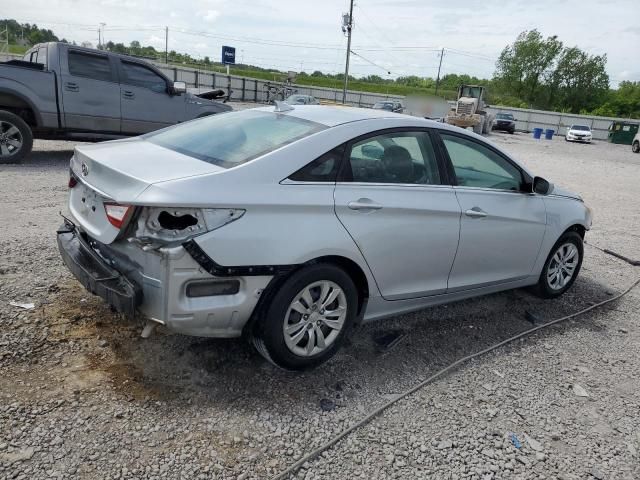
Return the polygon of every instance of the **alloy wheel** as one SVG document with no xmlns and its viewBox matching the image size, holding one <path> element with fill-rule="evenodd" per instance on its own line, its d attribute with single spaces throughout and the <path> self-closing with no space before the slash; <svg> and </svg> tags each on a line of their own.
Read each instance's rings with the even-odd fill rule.
<svg viewBox="0 0 640 480">
<path fill-rule="evenodd" d="M 21 150 L 23 143 L 23 137 L 18 127 L 7 121 L 0 120 L 0 157 L 8 157 L 13 155 Z"/>
<path fill-rule="evenodd" d="M 345 293 L 335 282 L 325 280 L 312 283 L 304 288 L 294 297 L 287 310 L 283 324 L 284 340 L 289 350 L 299 356 L 308 357 L 321 353 L 331 346 L 343 329 L 347 315 L 347 301 Z"/>
<path fill-rule="evenodd" d="M 580 254 L 577 247 L 572 243 L 565 243 L 558 248 L 549 263 L 547 270 L 547 281 L 551 289 L 556 290 L 561 290 L 570 282 L 574 275 L 579 262 Z"/>
</svg>

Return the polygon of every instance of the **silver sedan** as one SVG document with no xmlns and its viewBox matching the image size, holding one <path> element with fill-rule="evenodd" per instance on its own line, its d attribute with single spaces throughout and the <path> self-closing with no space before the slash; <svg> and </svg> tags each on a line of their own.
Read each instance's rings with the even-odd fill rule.
<svg viewBox="0 0 640 480">
<path fill-rule="evenodd" d="M 248 336 L 266 359 L 285 369 L 303 369 L 316 366 L 334 355 L 354 325 L 436 305 L 513 288 L 532 287 L 543 297 L 555 298 L 571 287 L 579 273 L 583 257 L 583 237 L 591 225 L 591 213 L 579 197 L 538 177 L 486 139 L 452 126 L 381 110 L 281 105 L 207 117 L 131 139 L 77 147 L 71 162 L 68 219 L 58 233 L 59 250 L 68 268 L 88 290 L 104 298 L 116 311 L 147 317 L 146 336 L 158 324 L 184 334 L 215 337 Z"/>
</svg>

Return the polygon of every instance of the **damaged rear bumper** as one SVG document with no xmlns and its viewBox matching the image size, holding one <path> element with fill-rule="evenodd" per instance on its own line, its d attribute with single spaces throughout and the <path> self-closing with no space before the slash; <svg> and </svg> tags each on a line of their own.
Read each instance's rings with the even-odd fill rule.
<svg viewBox="0 0 640 480">
<path fill-rule="evenodd" d="M 90 292 L 97 295 L 118 312 L 132 317 L 142 301 L 142 291 L 140 287 L 125 277 L 119 272 L 108 265 L 91 247 L 74 226 L 65 224 L 57 231 L 57 244 L 64 263 L 82 285 Z"/>
<path fill-rule="evenodd" d="M 58 232 L 58 246 L 64 262 L 72 273 L 88 291 L 101 297 L 117 311 L 132 316 L 136 313 L 175 332 L 190 335 L 224 338 L 240 336 L 262 293 L 278 270 L 273 266 L 273 272 L 252 267 L 223 267 L 216 264 L 216 269 L 206 269 L 181 245 L 165 248 L 146 250 L 131 242 L 123 241 L 105 245 L 89 237 L 69 220 Z M 194 288 L 232 280 L 236 288 L 229 291 L 202 295 L 194 292 Z M 190 251 L 208 258 L 197 246 L 191 246 Z"/>
</svg>

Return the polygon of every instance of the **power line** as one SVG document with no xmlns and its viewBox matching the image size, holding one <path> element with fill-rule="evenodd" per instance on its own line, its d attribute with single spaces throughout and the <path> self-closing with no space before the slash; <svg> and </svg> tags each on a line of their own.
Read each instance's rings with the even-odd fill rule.
<svg viewBox="0 0 640 480">
<path fill-rule="evenodd" d="M 389 75 L 391 75 L 391 72 L 387 69 L 359 54 L 351 50 L 351 53 L 356 56 L 364 60 L 370 64 L 378 68 L 383 70 Z"/>
</svg>

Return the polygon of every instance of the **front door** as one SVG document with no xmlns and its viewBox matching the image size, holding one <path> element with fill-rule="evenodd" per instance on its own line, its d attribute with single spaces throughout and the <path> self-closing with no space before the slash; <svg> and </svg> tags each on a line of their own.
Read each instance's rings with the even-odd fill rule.
<svg viewBox="0 0 640 480">
<path fill-rule="evenodd" d="M 174 95 L 170 94 L 170 86 L 168 80 L 147 65 L 132 61 L 120 60 L 120 81 L 120 101 L 122 113 L 122 133 L 141 134 L 169 126 L 185 120 L 185 104 L 186 94 Z"/>
<path fill-rule="evenodd" d="M 501 154 L 483 143 L 451 133 L 440 133 L 441 138 L 454 169 L 457 184 L 454 188 L 462 212 L 460 230 L 460 240 L 457 254 L 449 279 L 449 291 L 463 290 L 525 278 L 531 274 L 540 250 L 546 226 L 546 211 L 544 201 L 540 196 L 522 191 L 526 180 L 520 169 Z"/>
<path fill-rule="evenodd" d="M 120 133 L 120 89 L 117 79 L 117 74 L 111 60 L 106 54 L 89 52 L 69 48 L 63 56 L 61 72 L 62 108 L 64 115 L 64 124 L 66 128 L 85 132 L 90 131 L 104 133 Z"/>
<path fill-rule="evenodd" d="M 348 146 L 344 168 L 338 180 L 334 194 L 336 214 L 359 248 L 371 270 L 383 297 L 388 300 L 414 298 L 442 293 L 447 290 L 447 280 L 454 258 L 458 242 L 460 210 L 453 188 L 446 185 L 435 154 L 430 134 L 426 131 L 390 130 L 371 135 L 353 142 Z"/>
</svg>

